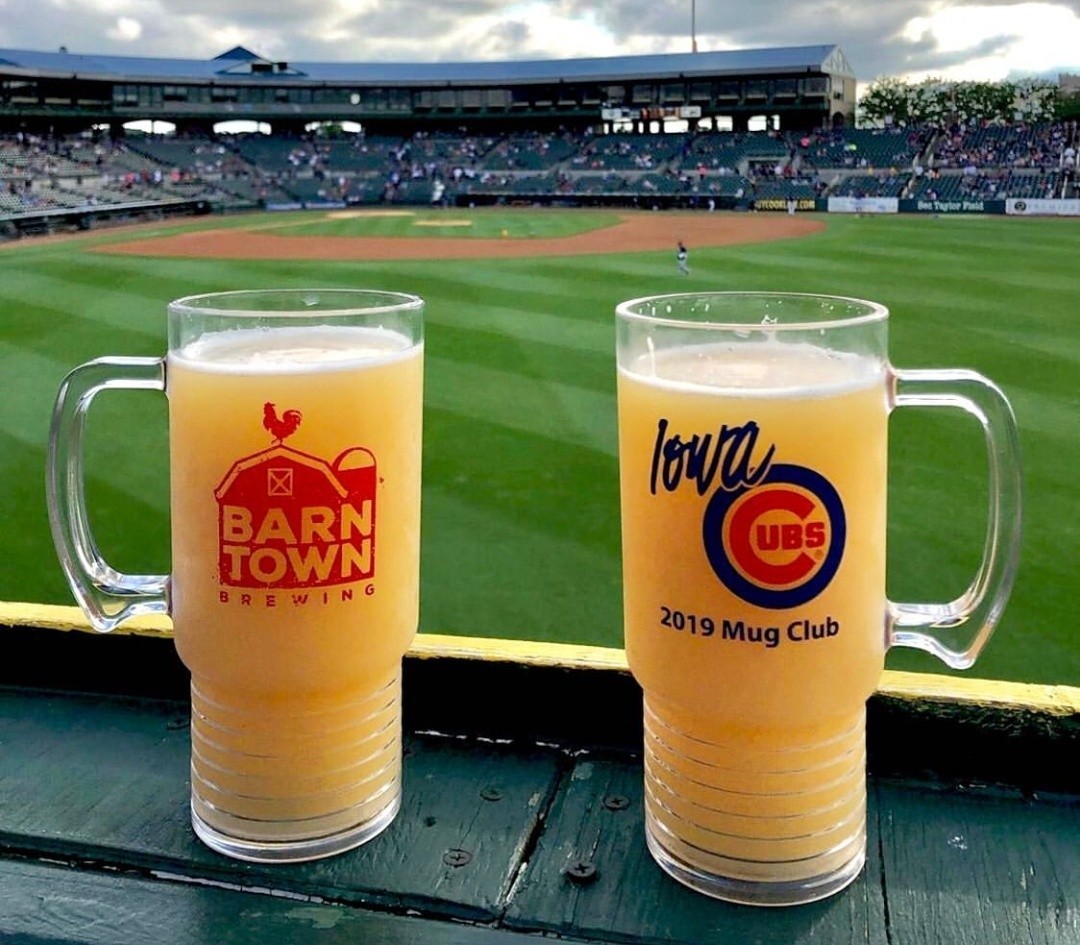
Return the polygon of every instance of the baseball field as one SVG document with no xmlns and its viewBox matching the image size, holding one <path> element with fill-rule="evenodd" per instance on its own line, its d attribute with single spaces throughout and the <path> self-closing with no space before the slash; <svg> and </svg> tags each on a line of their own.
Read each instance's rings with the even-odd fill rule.
<svg viewBox="0 0 1080 945">
<path fill-rule="evenodd" d="M 891 308 L 891 358 L 899 367 L 970 367 L 996 380 L 1011 399 L 1019 421 L 1026 482 L 1023 552 L 1016 589 L 1001 625 L 973 674 L 1029 682 L 1080 685 L 1080 478 L 1080 313 L 1076 278 L 1080 222 L 982 217 L 840 217 L 509 210 L 261 214 L 34 240 L 0 246 L 0 532 L 0 599 L 71 603 L 48 533 L 43 471 L 50 412 L 57 387 L 70 367 L 100 355 L 160 355 L 165 347 L 165 303 L 186 294 L 252 287 L 317 286 L 368 287 L 417 293 L 427 300 L 421 629 L 428 632 L 621 645 L 621 618 L 613 308 L 622 299 L 670 291 L 760 289 L 852 295 L 881 301 Z M 950 600 L 966 587 L 981 554 L 986 500 L 985 450 L 978 425 L 962 414 L 904 410 L 890 422 L 889 594 L 898 601 Z M 161 395 L 112 391 L 95 402 L 88 431 L 88 494 L 94 530 L 107 560 L 122 571 L 145 573 L 169 570 L 166 405 Z M 913 651 L 893 651 L 889 667 L 943 672 L 939 663 Z M 691 276 L 679 275 L 673 257 L 678 237 L 690 245 Z"/>
</svg>

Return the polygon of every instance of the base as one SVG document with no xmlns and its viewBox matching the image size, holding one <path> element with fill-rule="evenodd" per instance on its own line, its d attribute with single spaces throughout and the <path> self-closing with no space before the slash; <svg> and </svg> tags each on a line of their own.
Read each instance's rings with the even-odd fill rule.
<svg viewBox="0 0 1080 945">
<path fill-rule="evenodd" d="M 865 862 L 865 849 L 861 850 L 855 857 L 839 869 L 823 875 L 795 881 L 771 882 L 730 878 L 705 873 L 678 859 L 666 850 L 654 835 L 651 823 L 646 823 L 646 844 L 656 863 L 668 874 L 683 885 L 712 898 L 738 904 L 771 907 L 795 906 L 826 899 L 847 887 L 860 875 Z"/>
<path fill-rule="evenodd" d="M 400 807 L 400 794 L 389 806 L 372 819 L 352 829 L 329 836 L 297 841 L 276 842 L 247 840 L 225 835 L 216 830 L 200 818 L 193 805 L 191 813 L 192 827 L 199 839 L 214 851 L 239 860 L 263 863 L 294 863 L 326 858 L 358 847 L 376 837 L 392 823 Z"/>
<path fill-rule="evenodd" d="M 401 704 L 400 675 L 397 670 L 391 677 L 360 689 L 317 695 L 258 697 L 245 692 L 243 700 L 200 679 L 192 679 L 191 815 L 194 832 L 213 850 L 243 860 L 263 862 L 294 862 L 325 857 L 359 846 L 385 829 L 400 808 L 402 787 Z"/>
<path fill-rule="evenodd" d="M 712 897 L 745 904 L 791 905 L 823 899 L 846 887 L 859 873 L 866 858 L 865 707 L 798 730 L 793 727 L 755 728 L 719 723 L 646 696 L 644 725 L 645 823 L 648 846 L 659 866 L 683 884 Z"/>
</svg>

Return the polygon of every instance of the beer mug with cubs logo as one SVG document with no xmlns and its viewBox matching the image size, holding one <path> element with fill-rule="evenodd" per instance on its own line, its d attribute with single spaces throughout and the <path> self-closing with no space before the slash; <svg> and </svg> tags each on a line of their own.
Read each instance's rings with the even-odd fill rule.
<svg viewBox="0 0 1080 945">
<path fill-rule="evenodd" d="M 191 673 L 191 815 L 195 832 L 212 849 L 245 860 L 287 862 L 328 856 L 359 845 L 385 829 L 399 808 L 401 793 L 401 663 L 418 623 L 423 349 L 422 299 L 397 293 L 333 289 L 243 291 L 188 297 L 168 305 L 168 354 L 162 359 L 106 358 L 77 367 L 65 380 L 58 395 L 50 438 L 47 483 L 54 542 L 72 589 L 96 630 L 107 631 L 138 614 L 169 613 L 178 653 Z M 135 576 L 118 573 L 103 560 L 91 535 L 84 498 L 82 436 L 91 400 L 109 387 L 165 390 L 169 403 L 172 575 Z"/>
<path fill-rule="evenodd" d="M 852 883 L 864 864 L 866 841 L 865 704 L 880 679 L 887 647 L 904 646 L 928 650 L 956 669 L 971 666 L 1000 617 L 1014 579 L 1019 548 L 1021 488 L 1016 421 L 1002 392 L 982 376 L 966 370 L 896 370 L 887 359 L 887 309 L 871 301 L 777 293 L 703 293 L 652 297 L 625 302 L 617 307 L 618 396 L 625 637 L 629 664 L 644 693 L 646 838 L 656 862 L 676 879 L 710 896 L 746 904 L 789 905 L 825 898 Z M 985 431 L 989 460 L 990 501 L 984 559 L 968 591 L 950 604 L 899 604 L 886 600 L 887 420 L 892 410 L 909 406 L 958 408 L 978 420 Z"/>
</svg>

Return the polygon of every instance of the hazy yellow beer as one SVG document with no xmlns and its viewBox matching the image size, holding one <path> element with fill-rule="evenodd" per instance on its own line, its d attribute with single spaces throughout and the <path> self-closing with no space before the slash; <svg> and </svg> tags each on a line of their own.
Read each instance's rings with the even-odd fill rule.
<svg viewBox="0 0 1080 945">
<path fill-rule="evenodd" d="M 289 842 L 392 817 L 400 798 L 400 661 L 417 627 L 418 603 L 422 349 L 400 334 L 361 327 L 315 327 L 273 331 L 239 330 L 211 334 L 169 354 L 167 365 L 172 483 L 174 621 L 177 650 L 192 673 L 192 796 L 196 827 L 255 841 Z"/>
<path fill-rule="evenodd" d="M 851 859 L 864 831 L 863 708 L 883 669 L 885 646 L 882 615 L 885 569 L 886 405 L 882 365 L 866 357 L 836 356 L 810 346 L 760 343 L 735 350 L 722 345 L 669 350 L 625 366 L 618 375 L 626 636 L 630 663 L 646 694 L 647 815 L 655 827 L 654 837 L 691 866 L 761 881 L 809 879 Z M 804 588 L 822 585 L 811 598 Z"/>
<path fill-rule="evenodd" d="M 401 799 L 401 662 L 418 624 L 423 346 L 423 301 L 414 296 L 368 289 L 269 289 L 189 296 L 168 305 L 168 352 L 165 358 L 103 358 L 78 366 L 64 379 L 54 410 L 47 469 L 50 519 L 59 559 L 73 591 L 96 630 L 107 632 L 139 614 L 170 614 L 178 653 L 191 673 L 191 822 L 198 837 L 218 852 L 248 860 L 275 862 L 308 860 L 348 850 L 376 836 L 393 820 Z M 164 391 L 169 400 L 172 566 L 171 575 L 122 575 L 102 559 L 89 526 L 84 492 L 82 442 L 89 405 L 97 394 L 112 387 Z"/>
<path fill-rule="evenodd" d="M 646 839 L 657 863 L 682 882 L 709 895 L 746 903 L 780 906 L 824 898 L 855 879 L 865 860 L 865 703 L 876 687 L 889 645 L 918 646 L 957 666 L 969 666 L 997 620 L 1014 572 L 1019 522 L 1019 476 L 1015 464 L 1015 425 L 1001 392 L 972 372 L 898 372 L 887 363 L 886 309 L 856 300 L 771 293 L 699 293 L 634 300 L 618 306 L 618 396 L 625 638 L 630 667 L 643 689 Z M 890 410 L 907 403 L 956 406 L 985 417 L 995 480 L 1003 485 L 991 509 L 991 551 L 967 598 L 943 605 L 897 605 L 885 599 L 887 423 Z M 933 628 L 955 626 L 974 616 L 982 623 L 967 649 L 953 649 Z M 1013 518 L 1004 555 L 997 552 L 1002 511 Z M 926 397 L 899 392 L 901 385 L 936 388 Z"/>
</svg>

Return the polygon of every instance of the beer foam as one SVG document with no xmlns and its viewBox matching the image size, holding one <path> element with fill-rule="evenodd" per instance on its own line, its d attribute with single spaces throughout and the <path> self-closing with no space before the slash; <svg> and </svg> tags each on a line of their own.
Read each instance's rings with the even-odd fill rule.
<svg viewBox="0 0 1080 945">
<path fill-rule="evenodd" d="M 782 343 L 775 340 L 743 344 L 719 343 L 685 346 L 642 354 L 619 371 L 627 378 L 669 389 L 734 397 L 813 397 L 830 396 L 883 383 L 885 363 L 870 356 L 841 352 L 807 343 Z"/>
<path fill-rule="evenodd" d="M 195 370 L 249 374 L 304 372 L 352 368 L 397 360 L 416 352 L 422 345 L 414 345 L 405 335 L 388 329 L 353 326 L 302 327 L 233 329 L 204 335 L 169 354 L 169 360 Z"/>
</svg>

